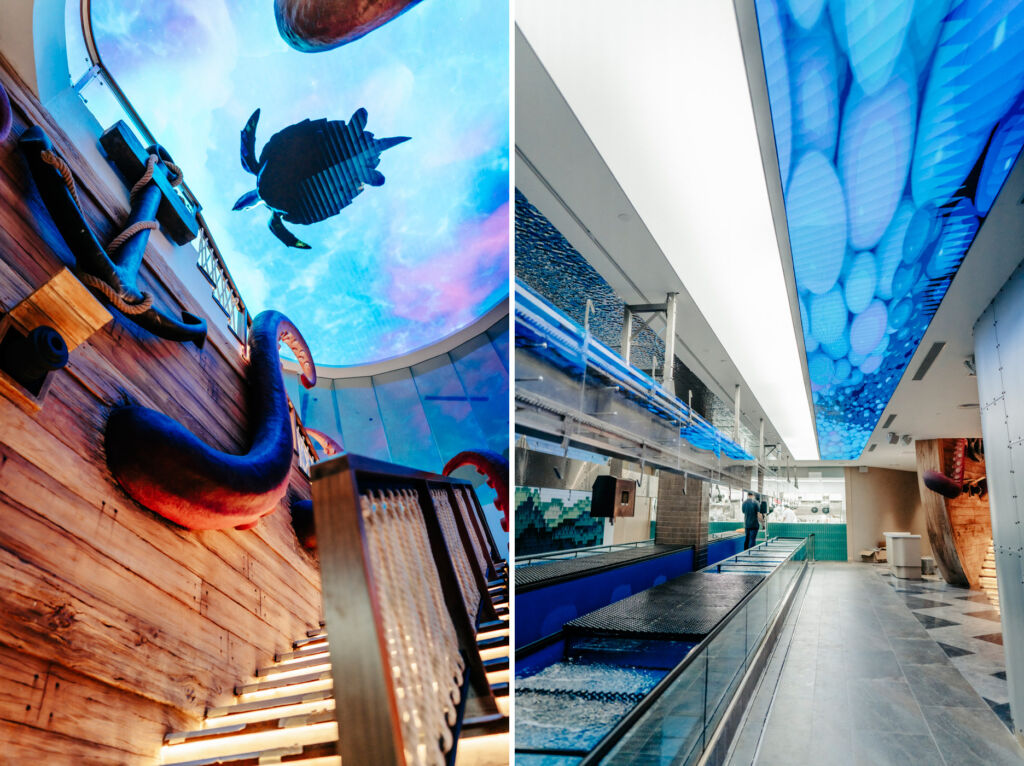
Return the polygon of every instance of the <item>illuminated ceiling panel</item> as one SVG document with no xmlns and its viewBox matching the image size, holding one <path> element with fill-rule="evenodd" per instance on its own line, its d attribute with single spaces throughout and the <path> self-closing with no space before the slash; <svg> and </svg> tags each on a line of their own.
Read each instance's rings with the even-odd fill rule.
<svg viewBox="0 0 1024 766">
<path fill-rule="evenodd" d="M 645 296 L 658 300 L 666 287 L 651 275 L 661 273 L 661 257 L 673 271 L 750 392 L 789 451 L 797 460 L 818 459 L 811 412 L 764 172 L 735 9 L 729 2 L 647 2 L 622 4 L 621 0 L 516 0 L 516 26 L 618 186 L 607 195 L 599 185 L 574 197 L 573 205 L 595 212 L 622 193 L 646 229 L 644 250 L 612 249 L 611 258 L 627 271 Z M 538 102 L 539 112 L 517 111 L 517 143 L 534 136 L 533 150 L 526 153 L 539 171 L 561 195 L 590 170 L 562 164 L 571 151 L 538 149 L 541 131 L 552 113 Z M 606 207 L 600 216 L 616 216 L 623 209 Z M 677 331 L 685 341 L 688 329 L 681 318 Z M 657 250 L 646 250 L 648 233 Z"/>
<path fill-rule="evenodd" d="M 821 459 L 854 459 L 859 457 L 1024 143 L 1024 3 L 981 0 L 835 0 L 813 3 L 785 0 L 755 0 L 808 364 Z"/>
<path fill-rule="evenodd" d="M 353 366 L 395 357 L 430 345 L 472 324 L 508 296 L 508 147 L 509 137 L 508 6 L 504 0 L 434 0 L 422 3 L 356 41 L 326 52 L 304 53 L 291 49 L 278 33 L 273 3 L 242 0 L 91 0 L 93 32 L 104 63 L 149 128 L 181 167 L 251 313 L 272 307 L 288 314 L 303 332 L 318 363 Z M 257 188 L 257 180 L 240 157 L 240 134 L 255 109 L 261 109 L 253 148 L 255 160 L 279 132 L 304 120 L 348 121 L 361 107 L 366 109 L 365 129 L 380 138 L 408 135 L 411 139 L 366 160 L 325 170 L 310 194 L 318 201 L 327 185 L 327 206 L 348 203 L 338 213 L 312 224 L 301 215 L 282 225 L 312 249 L 289 248 L 267 227 L 272 214 L 252 196 L 256 209 L 233 210 L 236 200 Z M 323 147 L 309 140 L 293 153 L 296 181 L 305 183 L 301 162 Z M 285 193 L 262 177 L 258 187 L 264 203 Z M 352 171 L 358 187 L 341 183 Z"/>
</svg>

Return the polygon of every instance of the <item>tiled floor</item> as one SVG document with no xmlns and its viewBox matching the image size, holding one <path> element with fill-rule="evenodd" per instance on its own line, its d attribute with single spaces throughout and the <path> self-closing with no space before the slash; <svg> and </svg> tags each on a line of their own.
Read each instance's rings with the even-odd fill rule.
<svg viewBox="0 0 1024 766">
<path fill-rule="evenodd" d="M 938 583 L 891 584 L 882 567 L 861 564 L 820 562 L 813 567 L 802 604 L 798 603 L 788 647 L 777 685 L 763 684 L 756 697 L 775 692 L 765 722 L 747 719 L 749 727 L 762 727 L 754 761 L 758 766 L 929 764 L 952 766 L 1022 766 L 1024 753 L 1005 725 L 963 673 L 997 682 L 1002 647 L 976 636 L 998 632 L 998 623 L 966 612 L 986 610 L 984 603 L 957 598 L 970 592 L 947 589 Z M 983 691 L 993 703 L 1002 699 L 994 686 Z M 968 652 L 953 657 L 941 644 Z"/>
<path fill-rule="evenodd" d="M 941 578 L 933 577 L 918 581 L 901 580 L 888 574 L 884 565 L 875 568 L 922 624 L 930 637 L 936 641 L 964 677 L 1007 727 L 1011 729 L 1008 689 L 999 613 L 992 607 L 984 594 L 947 585 Z"/>
</svg>

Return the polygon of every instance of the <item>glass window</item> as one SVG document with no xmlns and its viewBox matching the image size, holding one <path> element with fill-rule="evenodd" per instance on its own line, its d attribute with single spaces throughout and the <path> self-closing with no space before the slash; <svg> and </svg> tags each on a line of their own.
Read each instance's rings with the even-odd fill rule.
<svg viewBox="0 0 1024 766">
<path fill-rule="evenodd" d="M 373 381 L 391 455 L 391 461 L 397 464 L 428 471 L 440 472 L 443 465 L 410 370 L 406 368 L 374 376 Z"/>
<path fill-rule="evenodd" d="M 500 454 L 507 454 L 509 423 L 507 362 L 502 359 L 501 350 L 493 341 L 488 333 L 477 337 L 453 350 L 449 356 L 467 394 L 470 407 L 485 437 L 488 448 Z M 507 329 L 504 335 L 505 343 L 504 353 L 507 353 Z"/>
<path fill-rule="evenodd" d="M 347 451 L 366 456 L 388 461 L 392 459 L 371 377 L 362 378 L 338 379 L 333 381 L 337 415 L 339 420 L 342 438 L 341 442 Z M 307 421 L 311 427 L 320 428 L 321 424 L 315 420 Z"/>
</svg>

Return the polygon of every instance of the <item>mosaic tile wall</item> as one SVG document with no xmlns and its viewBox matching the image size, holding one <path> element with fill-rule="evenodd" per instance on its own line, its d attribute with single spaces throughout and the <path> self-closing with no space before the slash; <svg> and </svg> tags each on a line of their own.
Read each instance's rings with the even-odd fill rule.
<svg viewBox="0 0 1024 766">
<path fill-rule="evenodd" d="M 811 533 L 815 534 L 815 560 L 848 561 L 846 524 L 782 523 L 769 522 L 771 536 L 794 537 L 804 537 Z M 742 526 L 742 522 L 709 522 L 709 534 L 737 529 Z M 763 527 L 759 539 L 764 537 Z"/>
<path fill-rule="evenodd" d="M 590 516 L 591 492 L 545 489 L 530 487 L 515 487 L 515 526 L 516 556 L 522 556 L 599 545 L 604 541 L 604 519 L 595 519 Z"/>
<path fill-rule="evenodd" d="M 578 324 L 584 325 L 587 298 L 594 302 L 590 325 L 594 337 L 613 349 L 620 349 L 624 302 L 613 289 L 565 238 L 526 198 L 520 191 L 516 190 L 515 237 L 515 275 Z M 732 434 L 734 415 L 732 405 L 721 401 L 687 368 L 677 359 L 674 368 L 676 395 L 686 400 L 688 391 L 693 391 L 693 404 L 696 411 L 725 433 Z M 660 371 L 664 358 L 664 342 L 641 318 L 634 317 L 634 335 L 631 358 L 633 365 L 647 372 Z M 754 435 L 741 424 L 741 443 L 754 444 Z"/>
</svg>

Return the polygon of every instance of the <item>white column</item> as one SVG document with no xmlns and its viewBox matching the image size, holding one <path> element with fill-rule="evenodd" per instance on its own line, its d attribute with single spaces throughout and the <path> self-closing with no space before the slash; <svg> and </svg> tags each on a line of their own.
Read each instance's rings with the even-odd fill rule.
<svg viewBox="0 0 1024 766">
<path fill-rule="evenodd" d="M 676 336 L 676 303 L 677 293 L 668 293 L 666 299 L 666 322 L 664 366 L 662 380 L 664 389 L 671 395 L 675 394 L 673 377 L 674 365 L 674 352 Z"/>
<path fill-rule="evenodd" d="M 1017 737 L 1024 743 L 1024 568 L 1022 564 L 1024 511 L 1024 388 L 1019 384 L 1024 378 L 1024 274 L 1019 267 L 974 326 L 978 386 L 996 566 L 1011 712 Z"/>
</svg>

